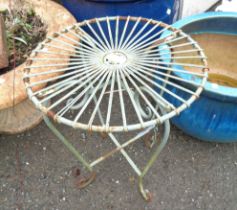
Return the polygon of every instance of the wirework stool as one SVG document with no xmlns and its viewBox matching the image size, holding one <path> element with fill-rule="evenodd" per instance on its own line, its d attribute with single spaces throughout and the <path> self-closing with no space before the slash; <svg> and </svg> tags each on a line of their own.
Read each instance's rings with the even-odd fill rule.
<svg viewBox="0 0 237 210">
<path fill-rule="evenodd" d="M 49 37 L 35 49 L 26 63 L 24 80 L 29 98 L 34 102 L 35 106 L 45 114 L 44 119 L 47 125 L 52 131 L 91 173 L 89 177 L 81 182 L 79 187 L 84 187 L 96 178 L 92 168 L 118 151 L 122 154 L 138 176 L 138 183 L 141 194 L 148 201 L 151 197 L 149 191 L 143 188 L 143 178 L 155 161 L 167 142 L 170 130 L 169 119 L 177 115 L 191 105 L 198 97 L 202 91 L 207 78 L 207 67 L 206 58 L 203 51 L 193 39 L 182 31 L 159 21 L 138 17 L 127 17 L 118 16 L 98 18 L 84 21 L 69 27 L 64 30 Z M 96 132 L 106 133 L 114 144 L 115 148 L 92 162 L 86 161 L 79 151 L 66 139 L 50 120 L 50 118 L 54 121 L 78 129 Z M 127 153 L 125 148 L 150 132 L 154 132 L 149 145 L 159 144 L 142 171 Z M 114 132 L 128 132 L 137 130 L 137 135 L 121 144 L 115 136 Z M 157 132 L 162 132 L 157 129 L 161 123 L 164 127 L 160 141 L 156 143 Z M 184 92 L 184 96 L 176 94 L 174 88 Z M 41 69 L 40 73 L 34 73 L 34 69 Z M 166 36 L 160 36 L 165 32 Z"/>
</svg>

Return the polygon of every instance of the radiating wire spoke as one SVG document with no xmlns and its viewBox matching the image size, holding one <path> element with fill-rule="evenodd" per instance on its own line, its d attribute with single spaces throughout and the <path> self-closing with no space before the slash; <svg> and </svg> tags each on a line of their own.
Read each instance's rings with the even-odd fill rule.
<svg viewBox="0 0 237 210">
<path fill-rule="evenodd" d="M 88 56 L 88 51 L 84 50 L 86 49 L 80 48 L 80 51 L 77 51 L 74 47 L 74 49 L 65 48 L 61 47 L 51 44 L 50 44 L 44 43 L 46 44 L 42 44 L 47 47 L 47 46 L 53 48 L 57 49 L 57 50 L 69 52 L 75 54 L 81 52 L 79 53 L 85 56 Z M 96 53 L 92 53 L 90 54 L 94 54 Z"/>
<path fill-rule="evenodd" d="M 29 78 L 36 77 L 49 74 L 62 72 L 66 72 L 71 70 L 78 69 L 78 66 L 73 66 L 71 67 L 63 68 L 51 69 L 48 71 L 42 71 L 38 73 L 32 73 L 28 74 L 23 78 Z M 83 67 L 82 65 L 81 67 Z"/>
<path fill-rule="evenodd" d="M 150 44 L 150 43 L 146 45 L 143 45 L 143 46 L 136 49 L 136 50 L 139 56 L 140 55 L 141 55 L 145 53 L 147 54 L 154 55 L 154 53 L 159 54 L 159 53 L 168 49 L 170 50 L 172 49 L 168 47 L 170 46 L 169 44 L 176 41 L 176 40 L 173 41 L 172 39 L 168 41 L 163 41 L 166 39 L 164 38 L 158 38 L 158 39 L 154 41 L 154 42 Z M 192 46 L 191 44 L 188 45 Z M 163 47 L 165 48 L 162 48 Z"/>
<path fill-rule="evenodd" d="M 126 116 L 125 107 L 123 93 L 122 89 L 121 80 L 118 69 L 116 72 L 116 77 L 117 81 L 116 79 L 118 85 L 119 93 L 120 107 L 122 115 L 123 123 L 124 128 L 126 129 L 127 127 L 127 123 Z"/>
<path fill-rule="evenodd" d="M 97 46 L 95 42 L 93 42 L 89 35 L 85 32 L 79 31 L 79 30 L 76 25 L 72 27 L 69 27 L 67 30 L 67 32 L 70 34 L 68 35 L 73 35 L 73 36 L 78 38 L 79 41 L 81 41 L 81 40 L 85 42 L 89 46 L 93 47 Z M 99 48 L 96 49 L 100 50 Z"/>
<path fill-rule="evenodd" d="M 44 96 L 48 94 L 47 92 L 51 93 L 51 90 L 56 90 L 68 83 L 75 80 L 76 79 L 80 76 L 82 76 L 77 74 L 77 75 L 68 78 L 60 81 L 56 83 L 50 85 L 37 91 L 32 94 L 33 96 L 40 95 L 44 95 Z M 79 71 L 84 71 L 85 73 L 85 69 L 88 73 L 89 72 L 92 70 L 92 67 L 87 67 L 82 69 Z"/>
<path fill-rule="evenodd" d="M 171 91 L 166 88 L 155 81 L 150 79 L 150 78 L 147 77 L 137 71 L 136 70 L 136 74 L 137 74 L 146 81 L 155 86 L 161 90 L 167 93 L 180 101 L 184 103 L 186 103 L 186 101 L 182 98 L 175 94 Z"/>
<path fill-rule="evenodd" d="M 180 77 L 172 75 L 165 73 L 162 72 L 158 70 L 158 67 L 156 67 L 156 70 L 149 68 L 145 66 L 142 66 L 138 64 L 139 65 L 135 65 L 135 66 L 143 69 L 154 73 L 158 75 L 165 76 L 166 76 L 173 79 L 183 82 L 196 86 L 201 85 L 197 83 L 193 80 L 190 80 L 184 79 Z M 204 75 L 203 76 L 204 78 Z"/>
<path fill-rule="evenodd" d="M 71 29 L 69 29 L 69 33 L 73 34 L 75 36 L 86 43 L 89 46 L 93 47 L 96 51 L 103 52 L 103 50 L 99 48 L 98 47 L 97 43 L 91 39 L 89 35 L 86 34 L 88 33 L 83 33 L 85 34 L 84 37 L 81 33 L 77 33 Z"/>
<path fill-rule="evenodd" d="M 110 43 L 111 48 L 114 49 L 114 42 L 111 29 L 110 22 L 109 18 L 107 16 L 106 18 L 107 26 L 109 35 Z"/>
<path fill-rule="evenodd" d="M 144 52 L 148 53 L 147 52 L 151 53 L 156 52 L 160 52 L 161 50 L 157 47 L 164 46 L 175 46 L 180 47 L 189 46 L 189 45 L 191 46 L 196 43 L 193 40 L 192 44 L 188 43 L 189 44 L 184 43 L 186 44 L 171 45 L 169 44 L 175 43 L 180 40 L 188 38 L 186 37 L 188 36 L 184 36 L 178 37 L 176 38 L 177 35 L 175 34 L 171 35 L 168 35 L 165 37 L 160 38 L 160 37 L 156 39 L 151 41 L 152 42 L 147 43 L 144 45 L 136 46 L 136 48 L 132 49 L 131 50 L 131 51 L 135 51 L 139 54 L 143 54 Z M 174 47 L 169 47 L 172 48 Z M 162 50 L 164 50 L 163 48 Z"/>
<path fill-rule="evenodd" d="M 99 82 L 93 90 L 93 91 L 87 101 L 76 116 L 74 120 L 74 123 L 76 123 L 79 119 L 83 113 L 84 111 L 92 100 L 96 94 L 104 80 L 108 74 L 108 71 L 106 72 L 105 73 Z"/>
<path fill-rule="evenodd" d="M 119 48 L 118 47 L 119 33 L 119 16 L 117 16 L 116 19 L 116 24 L 115 28 L 116 26 L 115 31 L 115 49 Z"/>
<path fill-rule="evenodd" d="M 155 59 L 158 60 L 162 60 L 162 59 L 164 60 L 168 59 L 169 60 L 173 60 L 171 59 L 176 60 L 180 60 L 184 59 L 182 60 L 191 59 L 200 59 L 198 60 L 202 59 L 206 59 L 206 57 L 200 56 L 179 56 L 175 57 L 177 56 L 170 57 L 172 56 L 168 57 L 162 56 L 164 57 L 152 57 L 146 58 L 145 56 L 144 60 L 148 60 L 148 61 L 150 60 L 151 61 Z M 175 65 L 174 63 L 171 64 Z"/>
<path fill-rule="evenodd" d="M 33 82 L 27 87 L 32 87 L 46 83 L 54 81 L 60 79 L 65 78 L 69 76 L 73 76 L 67 79 L 71 80 L 74 79 L 78 77 L 79 77 L 79 75 L 75 73 L 78 73 L 82 71 L 84 71 L 84 69 L 80 69 L 80 68 L 76 70 L 71 72 L 62 74 L 52 77 L 45 79 L 40 80 L 35 82 Z M 87 67 L 89 66 L 90 68 L 89 64 Z"/>
<path fill-rule="evenodd" d="M 89 85 L 84 88 L 82 92 L 79 93 L 81 94 L 79 94 L 73 99 L 62 109 L 57 113 L 59 116 L 63 116 L 71 107 L 75 105 L 82 96 L 91 91 L 91 89 L 96 82 L 98 82 L 99 78 L 99 76 L 101 76 L 105 71 L 105 69 L 100 69 L 100 75 L 96 74 L 95 76 L 99 75 L 98 76 L 94 81 L 93 79 L 93 81 L 89 83 Z M 85 85 L 87 85 L 85 84 L 89 82 L 87 81 L 83 83 L 82 86 Z M 89 81 L 94 78 L 93 76 Z"/>
<path fill-rule="evenodd" d="M 202 49 L 198 50 L 200 49 L 192 49 L 186 50 L 174 51 L 170 51 L 170 48 L 168 48 L 168 45 L 167 47 L 162 49 L 160 48 L 155 48 L 152 50 L 146 51 L 146 53 L 145 55 L 145 51 L 137 53 L 137 55 L 142 56 L 147 55 L 145 56 L 148 57 L 152 57 L 156 55 L 159 57 L 159 56 L 163 56 L 166 55 L 170 56 L 178 54 L 186 54 L 197 53 L 203 51 Z M 166 49 L 169 49 L 168 51 L 168 53 Z M 163 51 L 165 52 L 162 52 Z"/>
<path fill-rule="evenodd" d="M 130 46 L 129 45 L 128 50 L 132 51 L 141 49 L 142 48 L 146 48 L 144 47 L 149 46 L 161 40 L 166 39 L 164 38 L 159 38 L 159 35 L 163 33 L 163 32 L 169 28 L 171 27 L 169 26 L 167 26 L 167 27 L 159 31 L 143 41 L 140 40 L 142 40 L 141 38 L 137 40 L 137 41 Z M 170 35 L 166 38 L 172 38 L 176 36 L 176 34 L 171 34 L 173 35 Z M 155 40 L 153 39 L 156 38 Z M 140 41 L 142 42 L 139 42 Z M 149 41 L 151 42 L 148 42 Z"/>
<path fill-rule="evenodd" d="M 109 99 L 107 112 L 106 123 L 107 128 L 109 125 L 110 120 L 112 111 L 112 108 L 114 93 L 115 77 L 117 71 L 118 70 L 114 71 L 113 70 L 111 83 L 110 90 Z"/>
<path fill-rule="evenodd" d="M 151 29 L 141 36 L 141 37 L 131 44 L 132 43 L 127 43 L 129 44 L 125 46 L 125 49 L 133 50 L 135 45 L 138 43 L 139 43 L 139 46 L 143 44 L 140 43 L 145 43 L 147 42 L 149 38 L 144 41 L 141 40 L 143 40 L 150 34 L 158 27 L 159 27 L 160 23 L 156 23 L 158 24 L 154 25 Z M 158 34 L 159 34 L 163 32 L 158 32 Z"/>
<path fill-rule="evenodd" d="M 175 109 L 175 107 L 169 102 L 164 98 L 149 85 L 148 85 L 135 74 L 132 72 L 136 72 L 137 70 L 137 68 L 132 67 L 128 67 L 129 71 L 131 69 L 130 73 L 131 73 L 138 82 L 142 84 L 142 86 L 146 87 L 153 95 L 153 97 L 157 103 L 163 107 L 165 110 L 165 108 L 170 109 Z"/>
<path fill-rule="evenodd" d="M 41 99 L 41 103 L 46 102 L 50 99 L 51 99 L 61 93 L 69 89 L 77 84 L 78 84 L 83 81 L 86 77 L 84 72 L 79 75 L 80 77 L 81 75 L 80 79 L 74 80 L 68 84 L 66 83 L 62 83 L 59 87 L 59 84 L 56 88 L 54 87 L 48 86 L 49 90 L 48 88 L 47 91 L 42 89 L 42 90 L 39 91 L 34 93 L 34 95 L 40 95 L 44 97 L 42 101 Z M 91 75 L 95 73 L 97 71 L 94 69 L 89 72 L 88 71 L 88 75 Z"/>
<path fill-rule="evenodd" d="M 35 50 L 36 53 L 42 54 L 57 55 L 61 56 L 62 54 L 65 58 L 72 57 L 82 57 L 79 55 L 77 55 L 73 53 L 69 54 L 71 53 L 65 53 L 55 52 L 45 51 L 44 47 L 43 49 L 39 50 Z M 34 59 L 34 57 L 29 57 L 30 60 Z"/>
<path fill-rule="evenodd" d="M 124 72 L 128 79 L 132 84 L 135 88 L 138 93 L 139 93 L 146 103 L 147 106 L 151 109 L 158 119 L 160 118 L 160 116 L 157 112 L 157 111 L 148 99 L 140 89 L 136 83 L 127 72 L 127 69 L 125 69 Z"/>
<path fill-rule="evenodd" d="M 79 84 L 83 82 L 84 79 L 88 79 L 88 78 L 90 75 L 92 79 L 94 77 L 98 74 L 96 74 L 96 70 L 94 68 L 93 70 L 88 72 L 89 73 L 85 73 L 85 71 L 81 72 L 83 73 L 78 74 L 78 75 L 80 78 L 76 80 L 76 83 L 72 82 L 71 82 L 63 88 L 62 87 L 58 88 L 59 89 L 52 94 L 47 97 L 45 97 L 42 101 L 41 99 L 41 103 L 42 103 L 49 100 L 50 99 L 51 99 L 61 93 L 65 91 L 66 90 L 70 89 L 72 87 L 76 85 L 74 84 Z M 78 87 L 76 87 L 76 88 L 72 90 L 72 94 L 76 91 Z"/>
<path fill-rule="evenodd" d="M 98 40 L 99 38 L 103 44 L 105 41 L 105 46 L 107 50 L 111 49 L 111 47 L 107 39 L 107 37 L 106 37 L 102 28 L 99 21 L 97 20 L 99 19 L 96 19 L 96 23 L 98 28 L 99 28 L 100 34 L 102 35 L 104 42 L 102 40 L 99 36 Z"/>
<path fill-rule="evenodd" d="M 186 63 L 182 63 L 168 62 L 164 62 L 158 61 L 160 60 L 155 61 L 148 59 L 144 58 L 143 60 L 142 57 L 139 61 L 141 62 L 144 61 L 148 64 L 156 64 L 160 65 L 175 66 L 175 65 L 178 66 L 193 67 L 197 68 L 201 68 L 202 69 L 206 67 L 203 65 L 199 65 Z M 200 58 L 203 59 L 204 59 L 204 57 Z"/>
<path fill-rule="evenodd" d="M 170 55 L 170 56 L 178 54 L 186 54 L 195 53 L 193 52 L 198 53 L 203 52 L 203 49 L 189 49 L 191 50 L 187 50 L 173 51 L 164 53 L 160 53 L 159 52 L 160 56 L 166 55 Z"/>
<path fill-rule="evenodd" d="M 147 27 L 150 23 L 152 20 L 151 19 L 144 24 L 144 25 L 137 33 L 130 41 L 125 47 L 127 47 L 124 49 L 126 49 L 129 47 L 127 46 L 131 47 L 135 46 L 130 44 L 134 42 L 133 41 L 137 39 Z"/>
<path fill-rule="evenodd" d="M 91 52 L 98 53 L 98 51 L 102 51 L 97 49 L 99 48 L 94 48 L 94 45 L 92 49 L 91 47 L 91 43 L 89 42 L 85 42 L 89 44 L 89 46 L 88 46 L 79 40 L 80 41 L 71 38 L 65 35 L 66 34 L 61 34 L 61 36 L 65 38 L 70 41 L 72 41 L 75 45 L 76 43 L 76 46 L 71 44 L 69 44 L 67 45 L 73 47 L 73 45 L 75 49 L 77 49 L 81 50 L 81 48 L 77 46 L 79 46 L 79 45 L 83 47 L 83 49 L 86 49 L 86 52 L 93 53 Z M 61 41 L 61 43 L 65 44 L 66 42 Z M 87 39 L 84 39 L 82 38 L 83 41 Z"/>
<path fill-rule="evenodd" d="M 186 88 L 178 84 L 175 84 L 175 83 L 168 80 L 164 79 L 163 78 L 151 73 L 151 72 L 146 71 L 142 69 L 137 69 L 137 71 L 147 75 L 151 77 L 152 79 L 152 77 L 164 83 L 169 84 L 169 85 L 179 89 L 192 95 L 196 95 L 194 91 L 193 93 L 193 91 Z"/>
<path fill-rule="evenodd" d="M 144 65 L 144 67 L 149 67 L 151 69 L 157 69 L 169 71 L 182 73 L 184 74 L 191 75 L 199 77 L 204 77 L 204 74 L 202 73 L 192 72 L 176 68 L 172 67 L 170 67 L 159 65 L 155 63 L 150 63 L 146 62 L 146 63 L 141 61 L 138 61 L 134 62 L 134 65 L 141 65 L 141 69 Z"/>
<path fill-rule="evenodd" d="M 123 43 L 121 47 L 122 48 L 126 49 L 126 47 L 125 47 L 131 37 L 134 33 L 134 32 L 141 20 L 141 17 L 139 17 L 135 23 L 132 29 L 127 37 Z"/>
<path fill-rule="evenodd" d="M 97 39 L 98 39 L 99 43 L 98 46 L 99 44 L 100 48 L 104 50 L 108 50 L 108 46 L 106 46 L 102 40 L 96 32 L 91 25 L 87 22 L 87 24 L 92 33 L 94 34 Z M 96 43 L 98 43 L 97 40 Z"/>
<path fill-rule="evenodd" d="M 78 47 L 74 45 L 73 45 L 61 40 L 56 40 L 56 42 L 57 42 L 64 45 L 75 49 L 80 51 L 81 52 L 93 54 L 94 52 L 94 54 L 99 53 L 92 48 L 90 48 L 82 43 L 83 42 L 79 42 L 79 43 L 82 47 L 82 49 L 79 45 Z M 52 37 L 48 37 L 48 39 L 53 40 L 55 43 L 55 39 Z"/>
<path fill-rule="evenodd" d="M 50 67 L 54 67 L 67 66 L 70 64 L 68 63 L 55 63 L 57 64 L 49 63 L 51 64 L 48 63 L 44 65 L 34 65 L 30 66 L 31 69 L 38 68 L 42 68 L 46 67 L 44 68 Z M 82 63 L 78 62 L 71 62 L 70 65 L 79 65 Z M 26 66 L 26 68 L 29 68 L 29 66 Z"/>
<path fill-rule="evenodd" d="M 130 100 L 132 103 L 134 109 L 136 113 L 138 119 L 142 126 L 143 126 L 144 123 L 142 118 L 141 113 L 139 110 L 138 105 L 137 107 L 135 100 L 134 101 L 133 91 L 132 93 L 131 89 L 128 84 L 122 71 L 119 71 L 119 73 L 121 76 L 123 83 L 125 87 L 126 91 L 128 94 L 130 98 Z"/>
<path fill-rule="evenodd" d="M 56 58 L 58 57 L 55 57 L 51 58 L 33 58 L 29 60 L 36 61 L 68 61 L 68 58 L 58 58 L 60 57 Z M 81 58 L 71 58 L 70 61 L 80 61 L 85 59 L 83 58 L 84 59 Z M 89 61 L 91 60 L 87 58 L 86 60 Z"/>
<path fill-rule="evenodd" d="M 111 78 L 112 71 L 110 72 L 109 73 L 105 82 L 101 91 L 100 95 L 98 99 L 95 107 L 92 113 L 88 123 L 89 127 L 91 127 L 96 114 L 98 110 L 100 105 L 105 93 L 106 89 Z"/>
<path fill-rule="evenodd" d="M 98 42 L 91 36 L 83 29 L 80 27 L 78 27 L 78 30 L 82 32 L 82 33 L 86 35 L 87 39 L 91 40 L 91 41 L 101 48 L 101 50 L 105 50 L 103 43 L 104 42 L 100 43 Z M 88 22 L 89 21 L 85 21 L 86 24 L 92 32 L 96 37 L 97 39 L 98 35 L 97 34 Z"/>
<path fill-rule="evenodd" d="M 59 46 L 53 45 L 55 44 L 43 43 L 43 46 L 55 48 L 55 49 L 64 51 L 73 53 L 74 54 L 75 54 L 75 50 L 70 48 L 64 48 Z"/>
<path fill-rule="evenodd" d="M 126 33 L 130 18 L 130 16 L 128 16 L 125 23 L 121 37 L 119 42 L 118 49 L 120 49 L 124 39 L 124 37 Z"/>
<path fill-rule="evenodd" d="M 85 86 L 84 85 L 88 83 L 88 79 L 89 81 L 91 78 L 88 78 L 88 74 L 87 76 L 87 80 L 85 80 L 80 83 L 79 84 L 79 85 L 72 90 L 70 91 L 65 95 L 57 101 L 54 103 L 50 105 L 49 110 L 55 107 L 71 96 L 74 93 L 81 88 Z M 94 78 L 99 74 L 97 73 L 101 73 L 101 70 L 99 70 L 92 78 Z M 84 91 L 85 93 L 87 89 L 84 89 Z"/>
</svg>

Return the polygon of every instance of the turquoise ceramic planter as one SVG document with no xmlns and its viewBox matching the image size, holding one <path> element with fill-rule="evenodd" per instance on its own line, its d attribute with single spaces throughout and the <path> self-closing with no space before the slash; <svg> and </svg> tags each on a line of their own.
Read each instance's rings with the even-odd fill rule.
<svg viewBox="0 0 237 210">
<path fill-rule="evenodd" d="M 176 117 L 171 120 L 178 127 L 188 134 L 202 140 L 217 142 L 237 142 L 237 88 L 228 87 L 207 82 L 204 91 L 199 99 L 189 108 Z M 237 40 L 237 13 L 211 12 L 185 18 L 175 23 L 173 27 L 180 28 L 188 34 L 201 34 L 206 33 L 230 35 L 235 35 Z M 176 89 L 173 89 L 177 94 L 181 95 L 186 94 Z M 169 98 L 168 94 L 166 97 L 173 101 L 174 104 L 178 104 L 177 100 Z M 237 59 L 235 64 L 233 71 L 237 71 Z M 185 74 L 176 74 L 181 77 L 186 77 Z M 165 37 L 167 34 L 163 34 Z M 205 46 L 203 46 L 203 47 L 205 51 Z M 226 61 L 227 64 L 228 59 Z"/>
</svg>

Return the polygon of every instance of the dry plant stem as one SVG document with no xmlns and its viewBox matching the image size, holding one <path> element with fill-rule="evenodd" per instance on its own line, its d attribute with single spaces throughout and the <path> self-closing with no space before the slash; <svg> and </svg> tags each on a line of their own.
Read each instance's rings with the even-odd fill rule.
<svg viewBox="0 0 237 210">
<path fill-rule="evenodd" d="M 16 60 L 16 53 L 15 42 L 16 41 L 12 40 L 13 44 L 13 54 L 14 52 L 13 61 L 13 72 L 14 70 L 13 78 L 13 82 L 12 80 L 13 84 L 13 88 L 12 91 L 13 89 L 12 95 L 13 93 L 13 102 L 12 100 L 13 104 L 13 108 L 15 107 L 15 76 L 16 72 L 15 74 Z M 10 11 L 12 11 L 12 1 L 10 0 Z M 15 114 L 14 110 L 14 108 L 13 111 Z"/>
<path fill-rule="evenodd" d="M 8 51 L 7 47 L 6 34 L 4 21 L 2 16 L 0 13 L 0 71 L 3 68 L 7 67 L 9 65 L 8 58 Z"/>
<path fill-rule="evenodd" d="M 15 42 L 13 39 L 13 44 L 14 56 L 13 69 L 14 73 L 13 78 L 13 108 L 15 105 L 15 80 L 16 74 L 15 70 L 16 64 L 16 53 Z"/>
</svg>

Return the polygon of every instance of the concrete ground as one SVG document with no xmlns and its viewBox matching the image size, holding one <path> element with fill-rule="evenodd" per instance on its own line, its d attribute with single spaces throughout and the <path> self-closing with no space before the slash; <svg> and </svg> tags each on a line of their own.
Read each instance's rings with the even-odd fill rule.
<svg viewBox="0 0 237 210">
<path fill-rule="evenodd" d="M 37 128 L 23 134 L 10 136 L 0 135 L 0 210 L 22 209 L 29 210 L 101 210 L 179 210 L 183 209 L 188 210 L 200 209 L 205 210 L 237 210 L 237 144 L 219 144 L 202 142 L 186 135 L 173 126 L 168 144 L 148 174 L 145 179 L 145 186 L 153 193 L 153 200 L 149 203 L 144 202 L 137 189 L 136 177 L 125 160 L 118 154 L 111 159 L 104 162 L 96 167 L 97 175 L 95 182 L 83 190 L 78 189 L 77 184 L 79 171 L 84 171 L 79 163 L 55 137 L 42 122 Z M 92 159 L 98 154 L 102 152 L 104 147 L 108 149 L 111 145 L 108 140 L 99 139 L 99 135 L 91 135 L 62 126 L 61 130 L 82 150 L 84 155 Z M 150 150 L 143 146 L 143 142 L 139 142 L 129 150 L 140 165 L 149 158 Z"/>
</svg>

